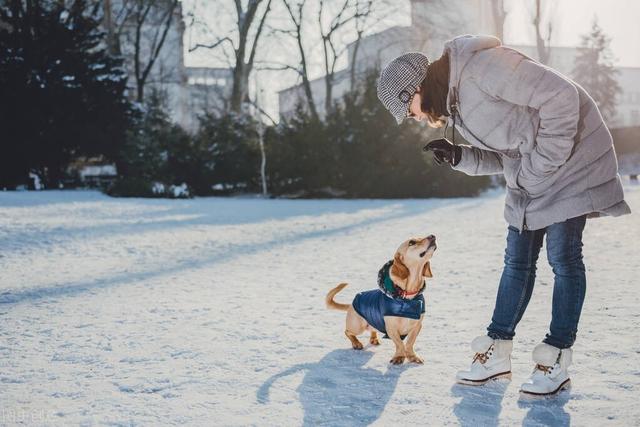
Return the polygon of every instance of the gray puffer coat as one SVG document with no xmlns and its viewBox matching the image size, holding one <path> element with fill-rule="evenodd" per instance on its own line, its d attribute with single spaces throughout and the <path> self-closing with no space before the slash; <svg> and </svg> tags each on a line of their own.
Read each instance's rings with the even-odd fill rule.
<svg viewBox="0 0 640 427">
<path fill-rule="evenodd" d="M 630 208 L 625 202 L 611 135 L 595 103 L 582 87 L 556 71 L 537 62 L 517 51 L 503 46 L 497 38 L 489 36 L 460 36 L 446 43 L 444 51 L 449 53 L 450 67 L 448 104 L 450 112 L 457 108 L 456 129 L 471 145 L 463 145 L 461 161 L 453 168 L 472 175 L 504 174 L 507 187 L 504 216 L 508 223 L 521 231 L 541 229 L 554 223 L 585 214 L 591 217 L 602 214 L 616 216 L 630 213 Z"/>
</svg>

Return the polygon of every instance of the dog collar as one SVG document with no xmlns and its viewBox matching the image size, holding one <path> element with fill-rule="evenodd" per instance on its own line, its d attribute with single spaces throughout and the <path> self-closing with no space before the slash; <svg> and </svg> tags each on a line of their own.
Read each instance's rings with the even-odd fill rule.
<svg viewBox="0 0 640 427">
<path fill-rule="evenodd" d="M 424 287 L 424 284 L 422 288 L 414 292 L 411 292 L 403 291 L 403 295 L 404 297 L 408 296 L 415 295 L 421 292 Z"/>
<path fill-rule="evenodd" d="M 392 280 L 390 276 L 390 270 L 393 262 L 395 261 L 391 260 L 386 263 L 383 266 L 379 271 L 378 276 L 378 285 L 381 291 L 391 298 L 398 299 L 396 298 L 404 299 L 408 296 L 416 295 L 422 293 L 426 286 L 426 282 L 424 282 L 422 287 L 418 291 L 412 292 L 408 292 L 404 290 L 395 284 Z"/>
</svg>

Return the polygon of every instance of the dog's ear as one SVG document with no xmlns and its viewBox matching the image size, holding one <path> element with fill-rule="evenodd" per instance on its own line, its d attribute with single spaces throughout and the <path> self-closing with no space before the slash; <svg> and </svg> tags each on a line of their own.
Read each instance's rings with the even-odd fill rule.
<svg viewBox="0 0 640 427">
<path fill-rule="evenodd" d="M 399 253 L 395 253 L 394 260 L 391 269 L 391 274 L 392 274 L 402 280 L 406 280 L 409 275 L 409 270 L 406 266 L 402 261 Z"/>
<path fill-rule="evenodd" d="M 432 278 L 433 276 L 430 265 L 430 262 L 428 261 L 423 268 L 422 275 L 427 278 Z"/>
</svg>

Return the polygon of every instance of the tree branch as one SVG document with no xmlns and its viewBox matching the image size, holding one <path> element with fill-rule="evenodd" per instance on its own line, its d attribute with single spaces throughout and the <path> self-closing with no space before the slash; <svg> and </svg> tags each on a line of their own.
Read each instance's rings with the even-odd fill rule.
<svg viewBox="0 0 640 427">
<path fill-rule="evenodd" d="M 153 49 L 148 63 L 143 74 L 145 80 L 150 71 L 157 59 L 164 44 L 166 37 L 171 26 L 173 15 L 178 3 L 178 0 L 173 0 L 169 7 L 167 11 L 167 19 L 164 25 L 162 35 L 155 49 Z M 153 42 L 155 45 L 156 39 L 155 35 Z M 158 34 L 156 31 L 156 36 Z"/>
<path fill-rule="evenodd" d="M 189 47 L 189 52 L 192 52 L 200 48 L 210 49 L 214 49 L 220 45 L 225 42 L 229 42 L 234 49 L 235 51 L 235 47 L 233 41 L 230 37 L 224 37 L 220 39 L 219 39 L 215 42 L 211 44 L 206 45 L 204 44 L 198 43 L 194 46 L 190 48 Z"/>
<path fill-rule="evenodd" d="M 265 11 L 260 21 L 253 43 L 248 62 L 249 67 L 251 67 L 254 61 L 255 56 L 257 49 L 258 42 L 267 16 L 270 10 L 271 6 L 271 1 L 273 0 L 268 0 L 267 6 Z"/>
<path fill-rule="evenodd" d="M 256 64 L 255 69 L 261 71 L 281 71 L 290 70 L 294 71 L 300 75 L 304 74 L 303 73 L 301 69 L 295 67 L 288 64 L 278 63 L 274 63 L 274 65 L 257 65 Z"/>
</svg>

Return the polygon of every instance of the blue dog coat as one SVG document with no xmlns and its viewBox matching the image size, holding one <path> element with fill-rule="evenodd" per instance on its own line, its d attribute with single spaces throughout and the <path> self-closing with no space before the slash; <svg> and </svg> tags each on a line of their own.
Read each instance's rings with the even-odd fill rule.
<svg viewBox="0 0 640 427">
<path fill-rule="evenodd" d="M 384 338 L 387 338 L 384 320 L 384 316 L 392 316 L 408 318 L 418 320 L 425 311 L 425 301 L 422 294 L 424 286 L 418 295 L 412 299 L 406 299 L 397 295 L 390 283 L 389 270 L 394 261 L 390 261 L 382 267 L 378 276 L 378 284 L 380 289 L 371 290 L 358 293 L 355 297 L 352 304 L 356 312 L 366 320 L 371 327 L 385 334 Z M 400 338 L 404 339 L 405 335 Z"/>
</svg>

